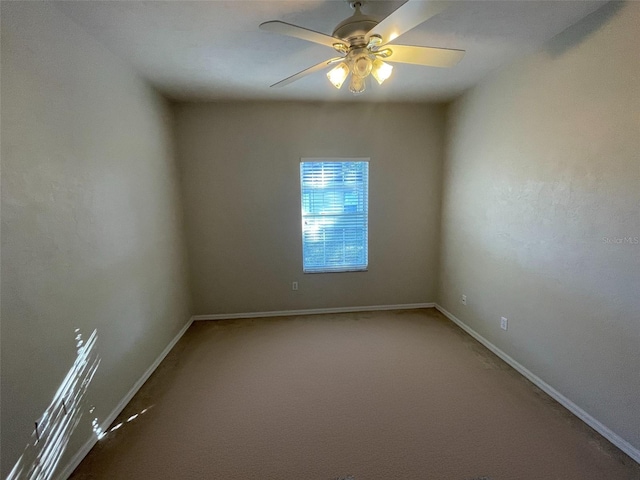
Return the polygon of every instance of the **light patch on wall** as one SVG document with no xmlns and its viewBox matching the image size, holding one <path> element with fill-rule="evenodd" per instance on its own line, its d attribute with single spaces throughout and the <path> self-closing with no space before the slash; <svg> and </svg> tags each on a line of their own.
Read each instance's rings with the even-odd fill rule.
<svg viewBox="0 0 640 480">
<path fill-rule="evenodd" d="M 71 437 L 83 414 L 86 392 L 100 364 L 100 359 L 96 350 L 97 333 L 95 329 L 85 343 L 79 329 L 75 329 L 75 336 L 77 351 L 77 357 L 54 396 L 50 404 L 39 419 L 35 423 L 32 438 L 6 480 L 43 480 L 50 479 L 54 473 Z"/>
<path fill-rule="evenodd" d="M 99 440 L 100 440 L 110 433 L 121 428 L 126 424 L 131 422 L 135 420 L 145 413 L 154 406 L 152 405 L 145 408 L 138 413 L 134 414 L 127 418 L 127 420 L 118 423 L 106 431 L 101 428 L 97 418 L 94 418 L 92 422 L 93 430 Z M 93 406 L 89 413 L 93 413 L 94 409 Z"/>
</svg>

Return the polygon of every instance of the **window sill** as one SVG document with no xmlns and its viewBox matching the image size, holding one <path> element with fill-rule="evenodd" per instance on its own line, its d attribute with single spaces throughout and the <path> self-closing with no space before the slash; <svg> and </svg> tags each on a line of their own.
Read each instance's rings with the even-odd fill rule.
<svg viewBox="0 0 640 480">
<path fill-rule="evenodd" d="M 352 269 L 338 270 L 306 271 L 303 270 L 303 274 L 320 274 L 341 273 L 348 273 L 363 272 L 367 272 L 369 268 L 366 268 L 362 269 Z"/>
</svg>

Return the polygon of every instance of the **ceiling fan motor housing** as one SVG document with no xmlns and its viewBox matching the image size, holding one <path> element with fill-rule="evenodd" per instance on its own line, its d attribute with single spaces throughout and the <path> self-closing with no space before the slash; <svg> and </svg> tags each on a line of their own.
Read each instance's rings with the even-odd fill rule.
<svg viewBox="0 0 640 480">
<path fill-rule="evenodd" d="M 342 39 L 348 42 L 351 47 L 362 47 L 367 45 L 366 34 L 379 23 L 379 19 L 373 16 L 363 15 L 360 10 L 361 2 L 353 2 L 355 10 L 354 14 L 337 25 L 333 32 L 332 36 Z"/>
</svg>

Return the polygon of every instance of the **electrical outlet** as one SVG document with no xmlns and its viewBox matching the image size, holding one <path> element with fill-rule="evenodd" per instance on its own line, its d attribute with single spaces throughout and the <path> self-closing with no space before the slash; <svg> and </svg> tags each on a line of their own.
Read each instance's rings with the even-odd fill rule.
<svg viewBox="0 0 640 480">
<path fill-rule="evenodd" d="M 467 305 L 467 299 L 466 295 L 461 295 L 461 302 L 463 305 Z"/>
<path fill-rule="evenodd" d="M 292 284 L 292 290 L 297 291 L 298 289 L 298 283 L 297 281 L 293 281 Z"/>
<path fill-rule="evenodd" d="M 508 319 L 505 317 L 501 317 L 500 324 L 500 328 L 506 331 L 508 327 Z"/>
</svg>

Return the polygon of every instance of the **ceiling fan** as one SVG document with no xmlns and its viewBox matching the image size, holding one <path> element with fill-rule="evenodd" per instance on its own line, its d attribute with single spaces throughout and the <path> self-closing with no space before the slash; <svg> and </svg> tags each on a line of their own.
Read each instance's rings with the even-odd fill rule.
<svg viewBox="0 0 640 480">
<path fill-rule="evenodd" d="M 355 13 L 337 25 L 331 36 L 281 21 L 268 21 L 258 26 L 263 30 L 302 39 L 330 47 L 337 51 L 340 55 L 303 70 L 270 86 L 281 87 L 289 84 L 303 77 L 329 67 L 334 66 L 327 74 L 328 79 L 339 90 L 350 74 L 349 90 L 358 95 L 366 90 L 366 78 L 371 74 L 380 85 L 390 77 L 393 67 L 388 62 L 394 62 L 436 67 L 451 67 L 458 63 L 464 55 L 464 50 L 418 46 L 398 45 L 389 43 L 401 35 L 436 15 L 448 7 L 450 2 L 444 1 L 409 0 L 381 21 L 375 17 L 362 14 L 361 10 L 364 0 L 348 1 Z"/>
</svg>

